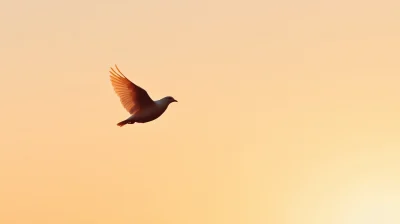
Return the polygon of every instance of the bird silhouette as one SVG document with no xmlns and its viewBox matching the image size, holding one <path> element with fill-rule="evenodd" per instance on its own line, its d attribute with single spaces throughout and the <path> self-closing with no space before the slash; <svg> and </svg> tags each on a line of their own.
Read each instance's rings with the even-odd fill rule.
<svg viewBox="0 0 400 224">
<path fill-rule="evenodd" d="M 127 124 L 142 123 L 146 123 L 154 120 L 161 116 L 166 110 L 170 104 L 174 102 L 179 102 L 169 95 L 159 100 L 153 101 L 147 92 L 147 91 L 132 82 L 128 78 L 127 79 L 115 64 L 116 71 L 111 66 L 110 75 L 110 80 L 115 92 L 118 96 L 122 105 L 131 115 L 130 117 L 116 124 L 121 127 Z"/>
</svg>

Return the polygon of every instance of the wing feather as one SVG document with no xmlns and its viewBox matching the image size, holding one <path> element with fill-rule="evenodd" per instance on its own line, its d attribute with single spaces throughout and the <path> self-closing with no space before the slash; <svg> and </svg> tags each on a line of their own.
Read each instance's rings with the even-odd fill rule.
<svg viewBox="0 0 400 224">
<path fill-rule="evenodd" d="M 118 96 L 122 105 L 128 112 L 132 114 L 141 108 L 145 108 L 154 104 L 154 101 L 150 97 L 146 91 L 126 78 L 115 64 L 116 71 L 111 66 L 110 75 L 110 80 L 115 92 Z"/>
</svg>

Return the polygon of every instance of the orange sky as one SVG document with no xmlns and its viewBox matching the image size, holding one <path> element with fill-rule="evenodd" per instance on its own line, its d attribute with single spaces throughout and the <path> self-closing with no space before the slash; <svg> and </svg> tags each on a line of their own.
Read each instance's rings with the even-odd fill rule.
<svg viewBox="0 0 400 224">
<path fill-rule="evenodd" d="M 2 76 L 0 86 L 0 100 L 2 104 L 0 154 L 0 223 L 15 224 L 84 224 L 88 223 L 105 224 L 115 223 L 232 224 L 331 224 L 400 223 L 400 191 L 400 139 L 400 88 L 400 27 L 399 1 L 389 0 L 370 2 L 357 0 L 323 1 L 231 1 L 223 0 L 205 1 L 161 0 L 139 1 L 35 1 L 7 1 L 0 9 Z M 171 105 L 163 116 L 151 123 L 117 127 L 116 123 L 129 116 L 112 90 L 107 70 L 116 63 L 127 77 L 147 90 L 154 100 L 170 94 L 180 102 Z"/>
</svg>

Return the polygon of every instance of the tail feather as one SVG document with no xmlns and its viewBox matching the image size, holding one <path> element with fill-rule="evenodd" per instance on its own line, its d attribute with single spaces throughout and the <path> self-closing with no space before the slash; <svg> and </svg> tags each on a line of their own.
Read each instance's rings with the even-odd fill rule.
<svg viewBox="0 0 400 224">
<path fill-rule="evenodd" d="M 125 120 L 120 122 L 117 124 L 120 128 L 121 127 L 127 124 L 133 124 L 134 122 L 127 120 Z"/>
</svg>

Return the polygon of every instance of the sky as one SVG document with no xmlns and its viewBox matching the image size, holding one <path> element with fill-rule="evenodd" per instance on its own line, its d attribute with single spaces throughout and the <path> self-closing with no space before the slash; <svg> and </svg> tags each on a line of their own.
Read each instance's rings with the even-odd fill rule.
<svg viewBox="0 0 400 224">
<path fill-rule="evenodd" d="M 118 224 L 138 223 L 143 224 L 243 224 L 339 224 L 400 223 L 400 192 L 400 139 L 400 88 L 400 52 L 400 2 L 395 0 L 367 1 L 354 0 L 324 1 L 311 0 L 257 1 L 206 0 L 202 1 L 162 0 L 135 1 L 109 0 L 91 1 L 5 0 L 0 8 L 0 56 L 2 72 L 0 86 L 1 117 L 0 160 L 0 223 L 17 224 L 73 223 Z M 129 125 L 120 128 L 115 124 L 129 116 L 120 103 L 110 84 L 108 69 L 115 64 L 132 81 L 147 90 L 154 100 L 169 95 L 177 99 L 160 118 L 150 123 Z"/>
</svg>

